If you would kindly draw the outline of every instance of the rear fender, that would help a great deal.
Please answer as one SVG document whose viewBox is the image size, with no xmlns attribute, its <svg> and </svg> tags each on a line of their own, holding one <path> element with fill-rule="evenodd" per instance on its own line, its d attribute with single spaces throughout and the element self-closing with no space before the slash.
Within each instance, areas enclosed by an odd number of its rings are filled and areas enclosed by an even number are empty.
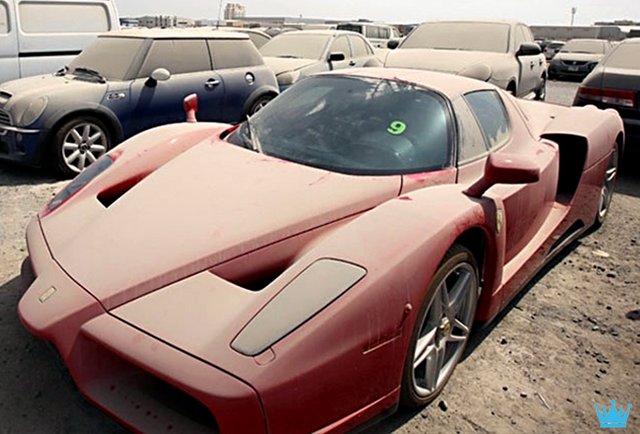
<svg viewBox="0 0 640 434">
<path fill-rule="evenodd" d="M 611 109 L 601 110 L 592 105 L 583 107 L 574 107 L 568 110 L 561 111 L 544 129 L 540 136 L 556 142 L 561 141 L 560 137 L 576 138 L 587 143 L 587 151 L 584 170 L 588 169 L 606 157 L 612 150 L 619 136 L 623 137 L 622 147 L 624 143 L 624 129 L 622 120 L 617 112 Z"/>
</svg>

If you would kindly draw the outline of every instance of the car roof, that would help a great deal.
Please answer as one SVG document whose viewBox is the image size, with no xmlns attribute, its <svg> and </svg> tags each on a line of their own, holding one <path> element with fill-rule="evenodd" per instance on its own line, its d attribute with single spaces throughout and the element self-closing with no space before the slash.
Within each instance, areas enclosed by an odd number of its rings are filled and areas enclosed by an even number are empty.
<svg viewBox="0 0 640 434">
<path fill-rule="evenodd" d="M 433 21 L 428 21 L 421 24 L 445 23 L 451 23 L 482 24 L 506 24 L 511 26 L 520 25 L 520 24 L 525 25 L 524 23 L 518 21 L 506 20 L 437 20 Z"/>
<path fill-rule="evenodd" d="M 438 72 L 424 70 L 412 69 L 371 67 L 367 68 L 356 68 L 339 70 L 320 74 L 321 75 L 336 75 L 383 79 L 401 81 L 412 83 L 427 88 L 434 90 L 452 99 L 469 92 L 481 90 L 497 90 L 495 86 L 475 79 Z"/>
<path fill-rule="evenodd" d="M 328 36 L 333 35 L 337 36 L 340 35 L 357 35 L 361 36 L 359 33 L 350 31 L 343 30 L 327 29 L 321 29 L 317 30 L 301 30 L 293 32 L 287 32 L 282 34 L 291 35 L 309 34 L 326 35 Z"/>
<path fill-rule="evenodd" d="M 249 39 L 249 36 L 245 33 L 225 31 L 221 31 L 203 28 L 189 29 L 131 29 L 109 32 L 101 35 L 101 37 L 121 37 L 147 39 L 195 39 L 199 38 L 218 39 L 239 39 L 237 40 Z"/>
</svg>

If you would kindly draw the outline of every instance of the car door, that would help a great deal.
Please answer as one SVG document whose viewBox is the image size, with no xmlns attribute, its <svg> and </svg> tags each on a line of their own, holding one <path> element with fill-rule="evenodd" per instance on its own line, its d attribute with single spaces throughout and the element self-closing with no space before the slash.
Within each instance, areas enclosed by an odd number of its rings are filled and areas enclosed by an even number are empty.
<svg viewBox="0 0 640 434">
<path fill-rule="evenodd" d="M 332 69 L 336 70 L 353 67 L 357 64 L 353 58 L 349 41 L 346 35 L 340 35 L 333 40 L 329 48 L 327 55 L 335 53 L 343 53 L 345 56 L 345 60 L 342 61 L 332 62 Z"/>
<path fill-rule="evenodd" d="M 4 0 L 0 0 L 0 83 L 20 77 L 18 50 L 18 42 L 17 29 L 15 23 L 15 13 L 13 9 L 13 3 Z"/>
<path fill-rule="evenodd" d="M 522 96 L 527 94 L 538 88 L 544 65 L 543 55 L 539 54 L 537 55 L 532 55 L 518 56 L 517 58 L 520 65 L 520 81 L 518 91 L 518 96 Z M 534 43 L 533 37 L 528 29 L 523 25 L 517 25 L 514 30 L 515 51 L 517 52 L 523 43 Z"/>
<path fill-rule="evenodd" d="M 349 35 L 348 38 L 351 45 L 353 59 L 355 63 L 354 67 L 363 67 L 375 57 L 373 50 L 369 43 L 362 36 L 356 35 Z"/>
<path fill-rule="evenodd" d="M 126 130 L 131 135 L 156 126 L 185 121 L 183 100 L 188 94 L 197 93 L 199 101 L 198 119 L 208 121 L 219 120 L 224 102 L 225 94 L 225 87 L 220 75 L 212 70 L 206 39 L 159 39 L 153 41 L 151 46 L 139 72 L 131 87 L 131 113 Z M 151 73 L 160 68 L 166 69 L 172 74 L 167 81 L 157 81 L 150 79 Z"/>
<path fill-rule="evenodd" d="M 214 39 L 207 41 L 213 62 L 214 69 L 219 75 L 225 91 L 224 100 L 220 106 L 219 121 L 231 123 L 243 121 L 245 117 L 246 105 L 250 97 L 256 89 L 256 82 L 260 76 L 260 69 L 264 69 L 264 63 L 258 51 L 249 39 Z"/>
<path fill-rule="evenodd" d="M 498 92 L 490 90 L 472 92 L 465 95 L 464 99 L 478 124 L 489 152 L 515 154 L 540 163 L 541 181 L 530 184 L 506 185 L 496 185 L 487 192 L 487 196 L 499 199 L 503 203 L 506 238 L 504 262 L 509 263 L 529 244 L 546 220 L 555 199 L 557 183 L 558 167 L 557 155 L 553 149 L 533 139 L 526 129 L 525 125 L 513 107 L 508 109 Z M 483 175 L 484 152 L 482 144 L 478 144 L 474 152 L 469 153 L 472 157 L 465 167 L 460 168 L 459 181 L 471 183 Z M 461 110 L 456 108 L 457 114 Z"/>
</svg>

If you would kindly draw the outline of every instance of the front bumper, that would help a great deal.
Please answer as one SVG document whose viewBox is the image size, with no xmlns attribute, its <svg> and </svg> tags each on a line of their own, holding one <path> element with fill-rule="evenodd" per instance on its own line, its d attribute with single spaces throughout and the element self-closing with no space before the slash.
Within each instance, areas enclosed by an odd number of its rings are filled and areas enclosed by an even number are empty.
<svg viewBox="0 0 640 434">
<path fill-rule="evenodd" d="M 37 166 L 41 161 L 43 137 L 47 137 L 47 130 L 29 129 L 5 125 L 0 124 L 0 159 L 15 161 Z"/>
<path fill-rule="evenodd" d="M 21 321 L 30 332 L 43 339 L 53 342 L 81 392 L 91 401 L 130 429 L 141 432 L 179 432 L 266 433 L 265 420 L 257 393 L 252 387 L 210 364 L 169 345 L 116 318 L 103 309 L 100 303 L 61 269 L 49 251 L 38 218 L 33 218 L 27 229 L 27 243 L 35 279 L 20 301 L 18 311 Z"/>
</svg>

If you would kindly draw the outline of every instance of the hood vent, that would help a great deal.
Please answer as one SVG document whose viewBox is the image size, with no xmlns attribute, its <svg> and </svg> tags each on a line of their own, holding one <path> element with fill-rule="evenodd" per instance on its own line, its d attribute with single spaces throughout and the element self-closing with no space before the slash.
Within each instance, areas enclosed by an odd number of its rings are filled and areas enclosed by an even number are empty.
<svg viewBox="0 0 640 434">
<path fill-rule="evenodd" d="M 97 196 L 98 201 L 106 208 L 108 208 L 113 205 L 116 201 L 122 197 L 146 177 L 149 173 L 145 173 L 125 180 L 100 192 Z"/>
</svg>

